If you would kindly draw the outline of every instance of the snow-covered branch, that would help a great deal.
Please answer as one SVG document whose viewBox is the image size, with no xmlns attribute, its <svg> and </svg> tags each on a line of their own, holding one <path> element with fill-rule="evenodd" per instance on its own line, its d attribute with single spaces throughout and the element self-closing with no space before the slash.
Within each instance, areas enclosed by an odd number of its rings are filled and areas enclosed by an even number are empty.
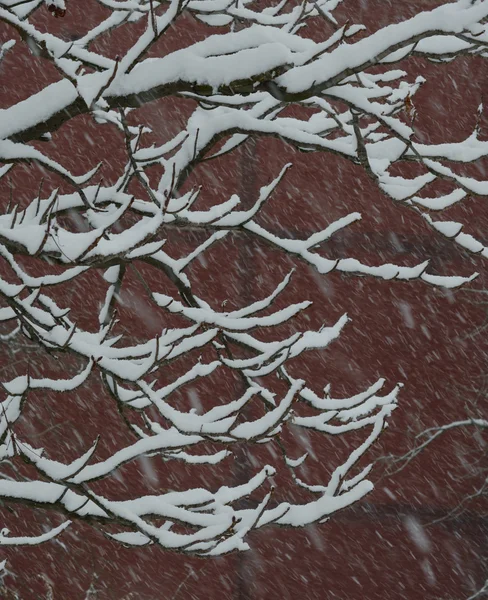
<svg viewBox="0 0 488 600">
<path fill-rule="evenodd" d="M 355 257 L 329 258 L 327 244 L 333 236 L 363 218 L 359 212 L 345 214 L 304 239 L 279 234 L 263 223 L 261 211 L 277 202 L 291 164 L 284 164 L 260 189 L 250 206 L 236 192 L 202 207 L 196 181 L 207 161 L 219 159 L 253 137 L 273 137 L 303 152 L 332 153 L 366 171 L 379 190 L 405 209 L 411 209 L 437 232 L 488 258 L 488 249 L 461 231 L 462 224 L 434 220 L 426 210 L 442 210 L 471 194 L 488 195 L 488 181 L 465 176 L 454 169 L 488 156 L 488 142 L 480 140 L 476 129 L 465 141 L 426 145 L 415 141 L 413 97 L 425 80 L 389 66 L 415 55 L 439 61 L 488 54 L 488 1 L 450 3 L 370 34 L 359 24 L 340 25 L 332 13 L 338 3 L 331 0 L 263 6 L 252 1 L 198 0 L 181 1 L 98 0 L 111 14 L 80 39 L 70 42 L 36 27 L 35 11 L 48 9 L 54 18 L 64 18 L 71 8 L 62 0 L 23 2 L 0 0 L 0 21 L 14 39 L 0 46 L 1 69 L 7 71 L 18 37 L 37 58 L 54 68 L 58 79 L 26 99 L 0 110 L 0 179 L 22 166 L 35 164 L 51 172 L 65 187 L 43 190 L 42 182 L 25 202 L 6 201 L 0 214 L 0 322 L 12 322 L 12 332 L 0 338 L 4 343 L 20 334 L 61 361 L 77 364 L 77 372 L 57 377 L 26 372 L 1 380 L 0 461 L 23 461 L 35 478 L 0 478 L 0 500 L 53 508 L 70 519 L 40 536 L 0 537 L 0 544 L 37 544 L 53 538 L 78 519 L 89 521 L 126 545 L 158 544 L 167 549 L 201 555 L 215 555 L 246 548 L 245 535 L 267 524 L 298 526 L 320 521 L 360 499 L 373 488 L 363 458 L 384 429 L 396 403 L 400 385 L 381 395 L 383 380 L 349 398 L 320 397 L 301 376 L 298 358 L 308 351 L 328 348 L 348 324 L 347 314 L 312 331 L 295 324 L 311 304 L 305 296 L 292 304 L 286 300 L 292 275 L 270 283 L 265 297 L 242 301 L 229 311 L 195 282 L 195 263 L 239 234 L 263 243 L 324 275 L 334 271 L 389 280 L 415 280 L 451 289 L 475 278 L 430 273 L 428 259 L 415 266 L 364 263 Z M 279 444 L 287 427 L 333 436 L 351 434 L 357 445 L 324 483 L 307 483 L 295 472 L 306 459 L 282 458 L 294 485 L 314 498 L 307 502 L 281 501 L 274 489 L 275 466 L 262 464 L 244 483 L 181 490 L 115 500 L 91 483 L 107 481 L 126 465 L 147 456 L 194 465 L 228 463 L 241 445 Z M 60 458 L 18 433 L 17 421 L 36 390 L 82 396 L 97 375 L 120 415 L 122 441 L 107 459 L 97 455 L 104 427 L 73 461 Z M 86 114 L 101 128 L 110 128 L 123 156 L 111 181 L 95 181 L 106 153 L 94 164 L 68 168 L 50 156 L 56 131 Z M 152 131 L 136 108 L 168 96 L 192 106 L 185 123 L 170 139 L 148 142 Z M 168 324 L 153 334 L 129 334 L 117 315 L 130 280 L 141 285 L 155 320 Z M 102 299 L 89 324 L 75 319 L 65 286 L 92 275 L 103 289 Z M 160 52 L 158 43 L 188 15 L 205 25 L 203 40 Z M 128 51 L 115 58 L 103 54 L 98 39 L 118 28 L 128 32 Z M 209 386 L 213 405 L 190 409 L 175 399 L 186 396 L 189 384 Z M 438 179 L 448 180 L 454 189 L 443 197 L 427 198 L 428 186 Z M 314 20 L 325 20 L 324 40 L 314 41 L 303 33 Z M 395 169 L 415 161 L 420 171 L 414 178 L 400 177 Z M 181 241 L 198 232 L 198 242 L 175 246 L 167 241 L 176 231 Z M 138 38 L 129 25 L 139 20 L 146 25 Z M 29 260 L 41 267 L 33 276 Z M 424 445 L 441 433 L 438 429 Z"/>
</svg>

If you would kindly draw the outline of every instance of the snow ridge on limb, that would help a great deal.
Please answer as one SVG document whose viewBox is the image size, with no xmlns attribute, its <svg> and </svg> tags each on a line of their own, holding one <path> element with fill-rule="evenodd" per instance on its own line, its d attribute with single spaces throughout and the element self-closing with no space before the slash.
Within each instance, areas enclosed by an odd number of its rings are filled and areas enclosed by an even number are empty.
<svg viewBox="0 0 488 600">
<path fill-rule="evenodd" d="M 355 257 L 329 258 L 326 245 L 333 235 L 361 219 L 359 212 L 348 213 L 305 239 L 281 236 L 262 225 L 260 212 L 286 184 L 287 164 L 260 190 L 252 205 L 243 207 L 237 192 L 202 209 L 199 205 L 200 190 L 186 185 L 202 163 L 219 158 L 253 137 L 273 136 L 303 152 L 331 152 L 363 168 L 384 194 L 419 213 L 432 228 L 472 251 L 488 255 L 486 248 L 462 232 L 460 224 L 435 221 L 423 210 L 441 210 L 471 194 L 488 195 L 488 182 L 459 175 L 451 163 L 471 163 L 488 155 L 488 146 L 475 132 L 461 143 L 419 144 L 413 139 L 414 96 L 424 79 L 407 82 L 405 72 L 394 67 L 380 74 L 371 69 L 378 64 L 391 65 L 414 55 L 445 62 L 461 55 L 488 54 L 488 2 L 453 2 L 368 36 L 361 25 L 339 25 L 333 14 L 339 0 L 318 0 L 291 7 L 285 2 L 263 8 L 253 1 L 203 0 L 152 2 L 137 0 L 98 0 L 111 14 L 80 39 L 68 43 L 51 33 L 38 30 L 29 16 L 47 6 L 53 17 L 68 17 L 69 5 L 60 0 L 24 2 L 0 0 L 0 22 L 21 38 L 38 57 L 54 66 L 60 79 L 29 98 L 0 111 L 0 179 L 33 162 L 62 178 L 69 186 L 67 191 L 37 189 L 21 206 L 11 201 L 0 215 L 0 258 L 5 267 L 0 280 L 0 321 L 13 326 L 0 340 L 9 344 L 20 335 L 58 357 L 74 356 L 81 366 L 75 375 L 57 378 L 26 372 L 1 382 L 0 417 L 0 462 L 23 460 L 38 473 L 38 480 L 0 476 L 0 500 L 56 509 L 72 521 L 86 520 L 126 545 L 158 544 L 170 550 L 207 556 L 245 549 L 248 531 L 270 524 L 300 526 L 319 521 L 355 502 L 371 491 L 370 465 L 358 464 L 382 432 L 396 404 L 400 385 L 382 395 L 383 380 L 349 398 L 332 398 L 326 388 L 323 398 L 294 373 L 299 362 L 290 362 L 308 351 L 328 348 L 348 324 L 347 314 L 317 330 L 283 330 L 311 305 L 306 299 L 284 305 L 292 273 L 261 297 L 227 310 L 194 284 L 195 261 L 236 234 L 246 236 L 287 254 L 296 265 L 304 262 L 324 275 L 333 271 L 403 281 L 418 280 L 444 287 L 456 287 L 473 278 L 431 274 L 427 260 L 413 266 L 387 264 L 365 265 Z M 243 444 L 278 444 L 293 483 L 313 496 L 301 505 L 277 500 L 273 490 L 274 466 L 262 465 L 242 484 L 189 489 L 115 500 L 93 490 L 90 483 L 111 478 L 125 465 L 146 456 L 197 465 L 231 461 L 234 450 Z M 92 376 L 99 375 L 118 410 L 122 429 L 132 436 L 107 458 L 97 456 L 98 440 L 91 438 L 80 455 L 67 463 L 19 435 L 17 423 L 35 390 L 84 394 Z M 99 165 L 78 176 L 49 156 L 51 136 L 69 120 L 87 113 L 101 126 L 113 128 L 126 154 L 114 183 L 94 182 Z M 307 483 L 298 470 L 308 457 L 289 457 L 279 436 L 290 426 L 333 436 L 364 432 L 363 440 L 324 483 Z M 169 95 L 193 102 L 193 112 L 175 137 L 148 146 L 148 128 L 134 108 Z M 134 339 L 119 327 L 117 309 L 123 305 L 123 291 L 133 277 L 143 285 L 152 311 L 171 324 L 147 339 Z M 91 326 L 81 327 L 57 293 L 61 286 L 98 272 L 106 291 Z M 229 29 L 155 59 L 146 55 L 186 11 L 207 25 Z M 143 20 L 145 31 L 116 59 L 103 55 L 94 42 L 112 30 Z M 186 408 L 173 400 L 197 383 L 210 385 L 217 400 L 211 408 Z M 29 537 L 0 536 L 0 544 L 42 544 L 64 531 L 69 520 L 42 535 Z M 302 34 L 311 18 L 324 19 L 333 32 L 317 43 Z M 440 178 L 451 180 L 455 190 L 441 199 L 425 197 L 427 187 Z M 178 254 L 166 240 L 175 231 L 182 236 L 198 233 L 198 242 Z M 395 164 L 415 160 L 424 171 L 411 180 L 393 175 Z M 0 47 L 1 69 L 8 69 L 8 57 L 16 49 L 10 41 Z M 34 276 L 27 270 L 25 258 L 38 260 L 47 273 Z M 219 377 L 231 374 L 239 383 L 229 392 Z M 283 112 L 290 104 L 314 110 Z M 48 143 L 42 152 L 30 143 L 41 139 Z M 146 273 L 152 269 L 157 275 L 148 281 Z"/>
</svg>

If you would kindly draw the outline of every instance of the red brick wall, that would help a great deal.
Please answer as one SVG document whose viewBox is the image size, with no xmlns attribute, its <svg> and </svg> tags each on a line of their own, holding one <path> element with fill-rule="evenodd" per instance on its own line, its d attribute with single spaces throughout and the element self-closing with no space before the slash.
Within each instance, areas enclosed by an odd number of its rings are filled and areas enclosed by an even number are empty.
<svg viewBox="0 0 488 600">
<path fill-rule="evenodd" d="M 457 432 L 443 438 L 407 468 L 390 478 L 382 477 L 381 463 L 375 471 L 376 489 L 364 502 L 333 517 L 329 523 L 294 531 L 269 528 L 251 535 L 252 550 L 245 554 L 205 560 L 170 554 L 158 548 L 126 549 L 108 540 L 87 525 L 77 524 L 57 540 L 39 547 L 8 550 L 8 586 L 26 600 L 43 598 L 51 581 L 56 599 L 82 599 L 93 580 L 100 599 L 176 600 L 218 598 L 246 600 L 309 599 L 371 600 L 388 599 L 457 600 L 468 596 L 486 577 L 488 526 L 485 507 L 473 503 L 458 517 L 427 527 L 421 526 L 447 514 L 481 481 L 467 468 L 483 447 L 469 432 Z M 478 381 L 486 365 L 484 336 L 469 336 L 484 322 L 484 308 L 468 302 L 475 296 L 463 291 L 445 292 L 420 282 L 390 282 L 339 275 L 320 276 L 300 264 L 286 299 L 312 299 L 314 304 L 303 324 L 312 327 L 333 323 L 345 311 L 353 318 L 342 337 L 324 352 L 309 353 L 307 360 L 293 366 L 319 390 L 330 381 L 336 394 L 357 392 L 383 375 L 391 386 L 398 381 L 406 383 L 399 405 L 374 455 L 400 454 L 410 447 L 414 433 L 427 426 L 462 417 L 468 395 L 459 388 Z M 333 258 L 354 256 L 371 265 L 389 261 L 409 265 L 431 257 L 432 268 L 443 274 L 483 273 L 471 287 L 480 288 L 485 284 L 485 265 L 430 231 L 419 216 L 385 198 L 361 170 L 332 155 L 300 154 L 276 140 L 262 139 L 196 171 L 194 180 L 204 184 L 203 199 L 237 192 L 250 203 L 259 187 L 274 177 L 285 162 L 292 161 L 295 167 L 263 214 L 267 226 L 302 237 L 350 211 L 362 211 L 364 220 L 336 236 L 322 250 Z M 459 140 L 471 132 L 488 73 L 486 61 L 461 59 L 448 65 L 436 66 L 421 60 L 411 61 L 408 69 L 428 79 L 416 98 L 418 140 Z M 86 388 L 68 398 L 37 393 L 19 427 L 37 443 L 74 455 L 103 429 L 100 456 L 124 442 L 114 424 L 116 412 L 94 375 Z M 218 299 L 236 302 L 269 291 L 291 267 L 292 261 L 242 235 L 206 254 L 206 264 L 192 267 L 199 286 Z M 95 125 L 86 115 L 64 125 L 49 144 L 33 143 L 77 173 L 104 157 L 103 176 L 109 181 L 124 149 L 111 127 Z M 0 67 L 0 107 L 5 107 L 44 87 L 58 76 L 44 61 L 31 57 L 21 43 Z M 153 461 L 154 479 L 148 479 L 140 465 L 124 467 L 111 493 L 117 494 L 117 486 L 150 491 L 191 481 L 218 481 L 227 468 L 193 471 Z M 391 2 L 383 0 L 348 1 L 338 13 L 373 29 L 444 2 Z M 94 0 L 69 3 L 66 18 L 54 21 L 46 10 L 40 10 L 35 22 L 68 38 L 86 32 L 105 13 Z M 141 108 L 157 139 L 165 139 L 183 123 L 190 103 L 167 98 Z M 157 317 L 146 318 L 144 290 L 134 276 L 127 292 L 120 317 L 135 334 L 154 333 L 163 325 Z M 79 322 L 89 326 L 101 290 L 95 275 L 70 285 L 63 291 Z M 310 480 L 328 472 L 350 448 L 343 440 L 311 436 Z M 484 199 L 472 199 L 451 210 L 450 218 L 468 223 L 465 230 L 486 240 L 488 213 Z M 0 347 L 1 368 L 24 373 L 26 361 L 57 374 L 65 368 L 30 350 L 20 349 L 13 364 L 6 348 Z M 17 531 L 49 517 L 19 508 L 0 507 L 0 524 Z M 37 188 L 40 173 L 35 167 L 14 169 L 12 191 L 20 202 Z M 204 29 L 187 18 L 184 29 L 172 31 L 166 48 L 178 47 L 202 36 Z M 129 43 L 115 34 L 102 42 L 115 55 Z M 250 459 L 243 453 L 237 479 L 253 468 Z M 0 201 L 3 206 L 10 192 L 7 180 L 0 181 Z M 178 250 L 196 240 L 169 239 L 170 247 Z M 1 25 L 0 42 L 13 36 Z M 45 186 L 60 184 L 47 173 Z M 476 167 L 486 176 L 487 161 Z M 303 439 L 289 442 L 303 446 Z"/>
</svg>

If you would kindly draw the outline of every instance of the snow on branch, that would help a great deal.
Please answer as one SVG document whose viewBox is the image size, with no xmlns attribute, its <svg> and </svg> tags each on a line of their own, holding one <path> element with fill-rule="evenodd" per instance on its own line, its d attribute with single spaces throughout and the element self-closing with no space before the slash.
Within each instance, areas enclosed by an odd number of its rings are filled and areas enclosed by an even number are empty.
<svg viewBox="0 0 488 600">
<path fill-rule="evenodd" d="M 227 311 L 196 277 L 194 266 L 215 248 L 225 254 L 229 240 L 240 235 L 284 253 L 295 266 L 305 263 L 324 276 L 333 271 L 388 280 L 415 280 L 450 289 L 475 278 L 430 273 L 428 259 L 416 265 L 365 264 L 356 257 L 329 257 L 328 243 L 334 235 L 369 215 L 347 213 L 303 239 L 278 234 L 262 223 L 261 210 L 272 211 L 286 182 L 289 163 L 272 175 L 250 204 L 236 193 L 201 207 L 202 188 L 193 184 L 208 161 L 219 160 L 252 137 L 272 137 L 304 153 L 332 153 L 364 170 L 379 189 L 402 208 L 414 209 L 434 231 L 487 258 L 488 249 L 461 231 L 462 224 L 434 220 L 426 210 L 440 211 L 470 195 L 488 196 L 488 182 L 459 174 L 458 164 L 474 163 L 488 155 L 488 143 L 479 139 L 477 128 L 465 141 L 426 144 L 414 141 L 414 96 L 425 79 L 412 80 L 394 64 L 419 55 L 442 63 L 460 56 L 488 56 L 488 2 L 455 1 L 369 35 L 362 24 L 340 24 L 333 14 L 339 0 L 318 0 L 299 4 L 192 0 L 186 1 L 98 0 L 108 15 L 82 37 L 72 42 L 36 27 L 35 11 L 48 10 L 53 18 L 69 18 L 70 4 L 61 0 L 23 2 L 0 0 L 0 22 L 13 38 L 0 46 L 0 68 L 7 73 L 20 39 L 37 58 L 54 68 L 58 79 L 31 96 L 0 110 L 0 177 L 4 183 L 20 165 L 48 170 L 58 186 L 43 191 L 42 180 L 26 201 L 8 200 L 0 212 L 0 322 L 12 322 L 10 333 L 0 335 L 3 344 L 21 337 L 74 369 L 64 368 L 62 377 L 28 371 L 4 377 L 0 383 L 0 463 L 27 462 L 30 476 L 0 476 L 0 500 L 53 508 L 75 520 L 86 520 L 125 545 L 155 544 L 187 554 L 214 555 L 247 548 L 246 533 L 269 524 L 300 526 L 323 520 L 360 499 L 373 488 L 363 457 L 382 433 L 397 402 L 399 384 L 382 395 L 383 380 L 348 398 L 320 397 L 301 377 L 294 377 L 304 353 L 329 347 L 348 324 L 347 314 L 317 330 L 301 330 L 295 321 L 312 303 L 305 297 L 289 303 L 291 273 L 281 282 L 272 281 L 263 297 L 239 301 Z M 312 496 L 310 502 L 284 502 L 276 496 L 273 480 L 275 466 L 260 464 L 245 482 L 150 494 L 134 491 L 127 500 L 115 500 L 90 484 L 113 479 L 123 467 L 148 456 L 191 466 L 226 464 L 242 445 L 280 445 L 287 426 L 331 436 L 351 434 L 357 445 L 324 483 L 307 483 L 297 471 L 308 457 L 293 458 L 284 451 L 282 462 L 296 487 Z M 35 445 L 17 423 L 37 390 L 68 397 L 75 389 L 78 399 L 85 395 L 97 376 L 120 417 L 120 445 L 106 457 L 98 452 L 104 441 L 104 424 L 78 456 L 71 460 Z M 99 127 L 109 129 L 123 156 L 111 181 L 95 181 L 106 152 L 97 163 L 72 169 L 53 157 L 56 132 L 85 114 Z M 151 130 L 136 108 L 168 96 L 192 106 L 185 123 L 171 138 L 150 143 Z M 150 335 L 133 335 L 121 324 L 125 290 L 136 282 L 144 288 L 154 320 L 168 324 Z M 102 299 L 89 324 L 77 322 L 67 287 L 85 278 L 103 287 Z M 184 28 L 188 14 L 205 25 L 205 38 L 159 55 L 159 42 L 171 29 Z M 94 44 L 115 28 L 128 37 L 128 51 L 115 58 L 102 53 L 107 44 Z M 209 386 L 214 405 L 189 408 L 174 399 L 185 398 L 192 384 Z M 70 520 L 34 538 L 0 535 L 0 544 L 40 544 L 63 532 Z M 428 186 L 440 179 L 449 180 L 455 189 L 442 197 L 428 198 Z M 421 172 L 411 179 L 395 175 L 395 167 L 415 161 Z M 306 37 L 308 22 L 326 21 L 322 41 Z M 129 25 L 144 22 L 142 33 Z M 226 377 L 233 377 L 233 386 L 222 385 Z"/>
</svg>

